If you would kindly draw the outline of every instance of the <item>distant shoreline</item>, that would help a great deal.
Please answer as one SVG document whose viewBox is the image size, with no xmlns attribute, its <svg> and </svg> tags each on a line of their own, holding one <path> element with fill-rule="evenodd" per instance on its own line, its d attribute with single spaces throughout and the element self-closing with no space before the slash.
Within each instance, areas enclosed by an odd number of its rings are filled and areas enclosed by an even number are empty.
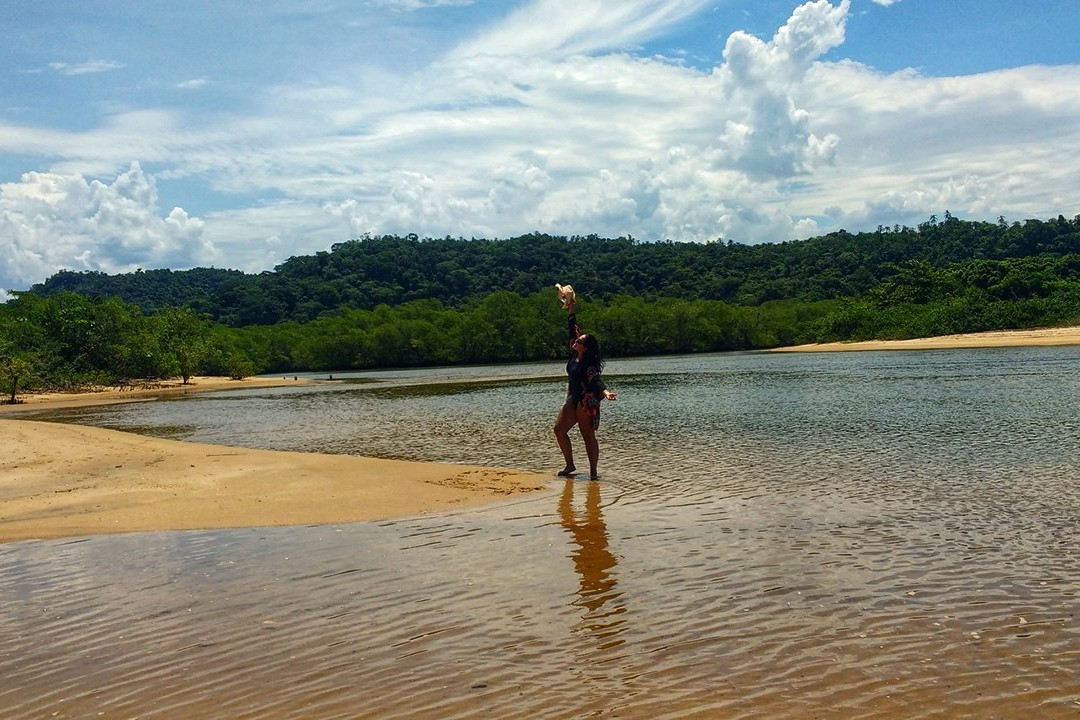
<svg viewBox="0 0 1080 720">
<path fill-rule="evenodd" d="M 20 393 L 17 405 L 0 404 L 0 416 L 17 413 L 142 401 L 200 392 L 292 386 L 322 382 L 306 377 L 285 375 L 281 377 L 252 377 L 236 380 L 223 377 L 201 376 L 191 378 L 189 384 L 183 384 L 178 380 L 167 380 L 123 390 L 113 387 L 74 392 Z M 1080 325 L 1064 327 L 993 331 L 897 340 L 844 341 L 827 343 L 814 343 L 764 349 L 764 353 L 869 351 L 882 350 L 930 350 L 976 348 L 1080 345 Z"/>
<path fill-rule="evenodd" d="M 0 416 L 6 414 L 141 401 L 200 392 L 291 386 L 321 382 L 312 378 L 286 375 L 281 377 L 252 377 L 236 380 L 223 377 L 203 376 L 192 377 L 187 385 L 173 379 L 125 389 L 110 387 L 74 392 L 20 393 L 17 405 L 0 404 Z M 769 348 L 763 352 L 832 352 L 886 350 L 928 350 L 973 348 L 1080 345 L 1080 325 L 1064 327 L 993 331 L 897 340 L 844 341 L 825 343 L 813 343 Z"/>
<path fill-rule="evenodd" d="M 1039 346 L 1059 346 L 1080 345 L 1080 326 L 1069 327 L 995 331 L 898 340 L 876 340 L 807 344 L 772 348 L 767 352 L 832 352 L 898 350 L 928 350 Z"/>
<path fill-rule="evenodd" d="M 112 404 L 150 400 L 163 397 L 172 397 L 199 392 L 276 387 L 315 383 L 319 381 L 296 376 L 282 377 L 250 377 L 236 380 L 224 377 L 199 376 L 190 378 L 187 385 L 176 379 L 149 382 L 123 389 L 113 386 L 71 392 L 29 393 L 18 393 L 16 405 L 0 404 L 0 414 L 26 412 Z"/>
</svg>

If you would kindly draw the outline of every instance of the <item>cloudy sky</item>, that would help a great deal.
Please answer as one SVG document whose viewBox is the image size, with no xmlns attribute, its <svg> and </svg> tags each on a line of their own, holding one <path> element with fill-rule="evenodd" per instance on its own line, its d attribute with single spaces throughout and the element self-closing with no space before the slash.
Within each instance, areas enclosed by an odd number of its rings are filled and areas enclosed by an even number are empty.
<svg viewBox="0 0 1080 720">
<path fill-rule="evenodd" d="M 1018 220 L 1080 214 L 1080 14 L 1076 0 L 587 0 L 142 0 L 4 0 L 0 7 L 0 289 L 25 289 L 62 268 L 122 272 L 139 268 L 211 266 L 257 271 L 366 233 L 495 238 L 529 233 L 627 235 L 643 240 L 773 242 L 899 223 L 912 226 L 946 210 L 961 218 Z"/>
</svg>

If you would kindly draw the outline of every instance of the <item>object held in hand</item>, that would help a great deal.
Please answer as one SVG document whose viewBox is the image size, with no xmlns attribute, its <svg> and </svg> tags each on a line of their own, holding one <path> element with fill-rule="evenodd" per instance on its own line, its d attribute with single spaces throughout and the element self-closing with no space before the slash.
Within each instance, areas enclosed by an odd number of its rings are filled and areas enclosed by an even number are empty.
<svg viewBox="0 0 1080 720">
<path fill-rule="evenodd" d="M 575 302 L 576 296 L 574 289 L 571 285 L 563 285 L 556 283 L 555 286 L 559 294 L 560 299 L 562 302 L 562 307 L 565 309 L 569 308 L 571 304 Z"/>
</svg>

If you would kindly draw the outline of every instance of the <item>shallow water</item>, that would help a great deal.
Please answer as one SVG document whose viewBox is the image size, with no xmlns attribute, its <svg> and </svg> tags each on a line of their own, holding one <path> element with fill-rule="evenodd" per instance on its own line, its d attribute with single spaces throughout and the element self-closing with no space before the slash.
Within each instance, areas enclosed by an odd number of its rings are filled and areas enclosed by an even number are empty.
<svg viewBox="0 0 1080 720">
<path fill-rule="evenodd" d="M 1001 350 L 815 355 L 729 355 L 612 361 L 605 374 L 621 400 L 603 410 L 601 482 L 553 480 L 553 493 L 482 510 L 374 524 L 118 536 L 0 545 L 0 717 L 67 717 L 455 717 L 838 717 L 1080 717 L 1080 567 L 1075 529 L 1080 512 L 1078 348 Z M 213 442 L 534 468 L 561 466 L 548 429 L 562 393 L 557 366 L 506 366 L 364 375 L 327 386 L 206 395 L 63 414 L 62 419 Z"/>
</svg>

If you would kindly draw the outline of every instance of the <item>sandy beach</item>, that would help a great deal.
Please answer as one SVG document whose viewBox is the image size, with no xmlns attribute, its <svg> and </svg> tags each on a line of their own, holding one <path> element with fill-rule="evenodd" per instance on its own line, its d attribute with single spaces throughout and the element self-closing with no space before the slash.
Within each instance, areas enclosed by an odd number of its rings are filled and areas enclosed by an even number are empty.
<svg viewBox="0 0 1080 720">
<path fill-rule="evenodd" d="M 250 377 L 237 380 L 223 377 L 197 376 L 191 378 L 186 385 L 178 379 L 174 379 L 134 384 L 128 387 L 103 387 L 80 392 L 25 393 L 17 394 L 18 404 L 0 404 L 0 415 L 58 409 L 152 400 L 165 397 L 175 397 L 198 392 L 262 388 L 314 383 L 320 381 L 294 376 L 280 377 Z"/>
<path fill-rule="evenodd" d="M 304 382 L 261 378 L 238 381 L 199 377 L 192 385 L 20 397 L 24 403 L 0 406 L 0 422 L 7 450 L 0 458 L 0 542 L 126 532 L 339 523 L 415 515 L 483 504 L 546 488 L 550 477 L 521 470 L 387 460 L 353 456 L 256 450 L 167 440 L 96 428 L 16 419 L 19 411 L 148 400 L 161 395 Z"/>
<path fill-rule="evenodd" d="M 771 352 L 825 352 L 891 350 L 928 350 L 1003 347 L 1080 345 L 1080 326 L 983 332 L 901 340 L 877 340 L 798 345 L 771 349 Z"/>
</svg>

